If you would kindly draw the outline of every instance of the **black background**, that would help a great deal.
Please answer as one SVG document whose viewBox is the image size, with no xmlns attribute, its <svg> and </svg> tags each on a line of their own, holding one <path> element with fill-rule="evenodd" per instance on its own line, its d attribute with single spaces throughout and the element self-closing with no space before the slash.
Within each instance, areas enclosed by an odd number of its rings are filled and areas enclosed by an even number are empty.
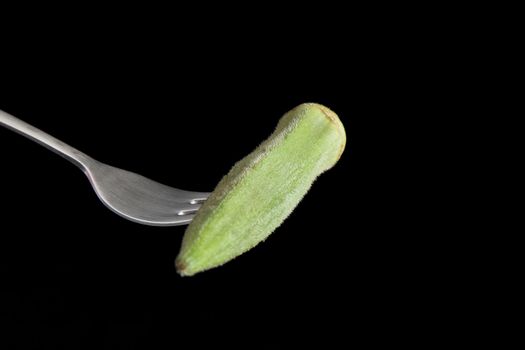
<svg viewBox="0 0 525 350">
<path fill-rule="evenodd" d="M 2 54 L 0 108 L 36 126 L 105 163 L 130 170 L 177 188 L 210 191 L 231 166 L 269 136 L 281 115 L 301 102 L 319 102 L 337 112 L 347 129 L 347 148 L 338 164 L 319 179 L 291 216 L 267 241 L 227 265 L 189 278 L 180 278 L 173 267 L 185 227 L 162 228 L 143 226 L 124 220 L 106 209 L 97 199 L 84 175 L 74 166 L 49 151 L 6 129 L 0 129 L 2 201 L 0 317 L 8 324 L 3 339 L 11 348 L 80 348 L 174 348 L 187 342 L 198 348 L 208 342 L 240 347 L 249 340 L 249 348 L 276 348 L 288 341 L 309 343 L 316 340 L 344 344 L 414 341 L 414 334 L 427 331 L 427 319 L 443 302 L 433 294 L 441 288 L 434 281 L 439 277 L 428 257 L 436 253 L 432 236 L 418 234 L 432 230 L 433 223 L 421 224 L 418 220 L 424 209 L 406 205 L 419 204 L 406 184 L 415 185 L 421 168 L 403 159 L 408 141 L 402 136 L 413 131 L 404 117 L 418 107 L 406 104 L 406 70 L 414 56 L 403 56 L 404 46 L 380 21 L 356 21 L 356 14 L 324 26 L 300 27 L 272 36 L 242 33 L 243 24 L 228 30 L 216 28 L 201 35 L 173 27 L 167 19 L 152 30 L 116 26 L 110 31 L 95 31 L 93 23 L 86 22 L 70 33 L 62 26 L 18 34 L 7 54 Z"/>
</svg>

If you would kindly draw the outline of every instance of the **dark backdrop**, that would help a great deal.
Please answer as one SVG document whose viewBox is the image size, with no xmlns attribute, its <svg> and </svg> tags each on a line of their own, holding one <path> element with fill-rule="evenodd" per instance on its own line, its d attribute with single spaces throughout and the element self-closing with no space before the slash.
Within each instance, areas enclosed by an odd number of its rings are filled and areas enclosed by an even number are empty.
<svg viewBox="0 0 525 350">
<path fill-rule="evenodd" d="M 248 39 L 214 31 L 190 39 L 175 30 L 160 37 L 139 32 L 111 34 L 82 31 L 69 37 L 63 30 L 42 34 L 35 30 L 2 54 L 0 94 L 0 107 L 102 161 L 178 188 L 210 191 L 235 162 L 247 154 L 271 133 L 281 115 L 301 102 L 319 102 L 338 113 L 346 128 L 348 141 L 345 153 L 333 169 L 321 176 L 293 214 L 268 240 L 225 266 L 188 278 L 178 277 L 173 266 L 185 227 L 158 228 L 138 225 L 116 216 L 99 202 L 83 174 L 67 161 L 12 132 L 0 128 L 1 185 L 0 270 L 0 318 L 9 325 L 2 330 L 9 347 L 100 348 L 174 348 L 188 341 L 198 348 L 206 341 L 236 347 L 250 342 L 247 348 L 277 348 L 286 341 L 310 343 L 315 340 L 349 344 L 411 338 L 430 308 L 425 292 L 434 287 L 424 277 L 429 268 L 417 260 L 430 252 L 429 241 L 411 233 L 411 225 L 404 219 L 418 217 L 404 208 L 403 184 L 410 182 L 402 156 L 406 143 L 397 131 L 404 128 L 403 81 L 396 56 L 402 49 L 384 28 L 352 25 L 349 19 L 316 34 L 299 30 L 281 37 L 279 43 L 262 35 Z"/>
</svg>

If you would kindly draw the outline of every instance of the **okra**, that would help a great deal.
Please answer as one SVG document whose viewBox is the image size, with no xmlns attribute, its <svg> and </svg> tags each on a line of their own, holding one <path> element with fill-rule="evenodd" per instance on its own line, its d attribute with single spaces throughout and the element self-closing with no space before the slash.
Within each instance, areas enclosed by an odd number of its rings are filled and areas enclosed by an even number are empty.
<svg viewBox="0 0 525 350">
<path fill-rule="evenodd" d="M 306 103 L 298 106 L 284 115 L 279 122 L 273 134 L 250 154 L 234 165 L 230 171 L 219 183 L 208 199 L 202 206 L 185 232 L 180 252 L 176 260 L 177 271 L 185 277 L 219 266 L 244 253 L 265 239 L 286 219 L 301 200 L 319 175 L 334 166 L 341 156 L 345 147 L 346 137 L 344 127 L 336 114 L 325 106 L 313 103 Z"/>
</svg>

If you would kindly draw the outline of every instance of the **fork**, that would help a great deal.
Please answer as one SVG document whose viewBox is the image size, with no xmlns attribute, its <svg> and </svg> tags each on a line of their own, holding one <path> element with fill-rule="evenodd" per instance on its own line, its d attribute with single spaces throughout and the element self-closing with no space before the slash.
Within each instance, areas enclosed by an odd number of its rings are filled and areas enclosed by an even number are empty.
<svg viewBox="0 0 525 350">
<path fill-rule="evenodd" d="M 190 223 L 196 212 L 207 198 L 210 193 L 185 191 L 161 184 L 137 174 L 108 165 L 95 160 L 85 154 L 21 120 L 7 113 L 0 110 L 0 124 L 38 143 L 68 160 L 80 168 L 87 176 L 94 190 L 101 201 L 112 211 L 129 220 L 143 224 L 157 226 L 171 226 L 182 225 Z"/>
</svg>

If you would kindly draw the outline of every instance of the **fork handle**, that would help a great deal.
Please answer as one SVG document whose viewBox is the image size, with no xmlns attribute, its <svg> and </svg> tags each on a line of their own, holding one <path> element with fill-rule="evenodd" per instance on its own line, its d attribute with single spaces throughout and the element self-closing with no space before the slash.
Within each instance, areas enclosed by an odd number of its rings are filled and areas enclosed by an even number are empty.
<svg viewBox="0 0 525 350">
<path fill-rule="evenodd" d="M 79 167 L 84 171 L 86 171 L 89 164 L 94 162 L 93 159 L 83 153 L 33 126 L 7 113 L 0 110 L 0 125 L 4 126 L 36 142 L 63 157 Z"/>
</svg>

